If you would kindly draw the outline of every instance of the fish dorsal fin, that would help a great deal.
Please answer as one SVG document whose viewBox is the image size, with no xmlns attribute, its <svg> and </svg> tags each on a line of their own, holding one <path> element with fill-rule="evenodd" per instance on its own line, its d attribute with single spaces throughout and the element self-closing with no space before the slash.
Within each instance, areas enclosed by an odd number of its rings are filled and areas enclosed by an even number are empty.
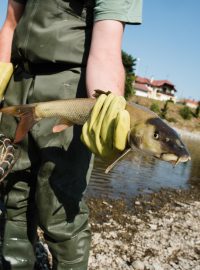
<svg viewBox="0 0 200 270">
<path fill-rule="evenodd" d="M 124 157 L 131 151 L 133 150 L 130 148 L 126 149 L 122 154 L 123 155 L 119 155 L 121 156 L 119 157 L 111 164 L 106 168 L 105 173 L 108 174 L 106 173 L 110 172 L 111 168 L 112 170 L 114 166 Z"/>
<path fill-rule="evenodd" d="M 112 92 L 110 91 L 105 91 L 98 89 L 96 89 L 94 90 L 95 94 L 94 92 L 93 97 L 97 98 L 102 94 L 108 95 Z"/>
</svg>

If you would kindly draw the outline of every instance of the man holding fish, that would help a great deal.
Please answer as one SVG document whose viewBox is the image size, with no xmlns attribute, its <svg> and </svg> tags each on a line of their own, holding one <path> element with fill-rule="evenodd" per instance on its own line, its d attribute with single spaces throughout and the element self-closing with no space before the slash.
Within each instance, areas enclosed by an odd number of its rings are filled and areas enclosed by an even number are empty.
<svg viewBox="0 0 200 270">
<path fill-rule="evenodd" d="M 34 246 L 37 235 L 36 229 L 38 225 L 43 229 L 45 238 L 53 257 L 53 269 L 62 270 L 71 269 L 82 270 L 87 269 L 91 235 L 88 225 L 88 210 L 82 198 L 90 173 L 89 165 L 91 157 L 89 149 L 100 156 L 109 157 L 124 150 L 126 146 L 128 133 L 130 129 L 130 116 L 126 109 L 126 101 L 122 98 L 124 91 L 124 70 L 121 57 L 121 45 L 125 23 L 136 24 L 141 22 L 142 0 L 45 0 L 9 0 L 7 17 L 0 33 L 0 61 L 2 65 L 9 65 L 11 61 L 14 66 L 14 72 L 5 92 L 3 114 L 0 129 L 4 134 L 18 144 L 20 151 L 20 157 L 15 164 L 13 171 L 4 179 L 5 191 L 5 203 L 7 208 L 3 250 L 4 260 L 4 269 L 13 269 L 28 270 L 34 268 L 35 259 Z M 76 125 L 72 111 L 78 112 L 75 107 L 81 108 L 84 104 L 81 100 L 75 106 L 72 102 L 71 118 L 64 117 L 62 104 L 57 103 L 56 114 L 51 114 L 48 104 L 38 115 L 34 114 L 32 104 L 51 101 L 92 97 L 95 89 L 109 90 L 114 94 L 100 95 L 94 107 L 94 99 L 90 99 L 84 109 L 90 108 L 92 112 L 91 118 L 83 120 L 76 124 L 85 124 L 82 132 L 82 128 Z M 26 109 L 17 107 L 17 112 L 15 105 L 24 104 Z M 12 109 L 4 113 L 4 109 L 12 105 Z M 50 115 L 42 117 L 44 112 L 50 112 Z M 18 126 L 18 120 L 13 115 L 21 117 Z M 81 132 L 83 141 L 87 147 L 80 140 Z"/>
</svg>

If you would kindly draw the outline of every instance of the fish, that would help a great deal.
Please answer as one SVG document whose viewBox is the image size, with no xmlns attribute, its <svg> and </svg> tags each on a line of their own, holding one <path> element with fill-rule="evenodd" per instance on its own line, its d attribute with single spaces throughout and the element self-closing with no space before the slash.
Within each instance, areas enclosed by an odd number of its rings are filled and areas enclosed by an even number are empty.
<svg viewBox="0 0 200 270">
<path fill-rule="evenodd" d="M 157 159 L 172 163 L 174 166 L 182 162 L 186 162 L 191 159 L 191 158 L 186 146 L 181 139 L 178 133 L 156 114 L 152 111 L 145 107 L 127 100 L 125 109 L 130 113 L 130 129 L 127 140 L 127 147 L 120 157 L 107 169 L 107 172 L 123 157 L 130 151 L 139 151 L 144 154 L 152 156 Z M 75 99 L 56 100 L 23 105 L 17 105 L 5 107 L 0 109 L 0 113 L 11 115 L 20 118 L 19 124 L 16 129 L 14 143 L 19 143 L 26 135 L 36 122 L 42 119 L 47 118 L 55 117 L 59 120 L 58 125 L 62 125 L 63 124 L 67 126 L 76 125 L 83 125 L 89 118 L 92 110 L 96 102 L 96 98 L 73 98 Z M 103 91 L 96 90 L 96 97 Z"/>
</svg>

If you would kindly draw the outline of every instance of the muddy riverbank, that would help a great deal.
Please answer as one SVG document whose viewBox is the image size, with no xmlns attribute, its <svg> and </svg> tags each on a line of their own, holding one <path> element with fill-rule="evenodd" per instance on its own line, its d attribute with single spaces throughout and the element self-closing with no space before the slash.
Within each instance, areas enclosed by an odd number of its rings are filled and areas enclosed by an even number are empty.
<svg viewBox="0 0 200 270">
<path fill-rule="evenodd" d="M 200 196 L 199 187 L 191 187 L 191 189 L 185 190 L 163 189 L 158 192 L 146 195 L 141 195 L 134 199 L 128 204 L 126 199 L 91 198 L 86 199 L 88 205 L 90 209 L 90 224 L 92 231 L 92 242 L 88 270 L 112 270 L 110 269 L 122 270 L 200 270 L 200 238 L 199 234 L 200 222 Z M 38 244 L 38 257 L 41 263 L 37 270 L 48 270 L 47 254 L 45 254 L 42 246 Z M 51 255 L 49 257 L 51 263 Z"/>
<path fill-rule="evenodd" d="M 199 232 L 200 224 L 200 190 L 199 186 L 192 187 L 184 190 L 163 189 L 155 193 L 139 195 L 128 202 L 125 198 L 120 199 L 100 198 L 86 198 L 87 203 L 90 210 L 90 224 L 92 232 L 92 242 L 88 270 L 111 270 L 111 269 L 124 270 L 200 270 L 200 236 Z M 36 250 L 37 251 L 38 263 L 36 270 L 49 270 L 51 263 L 51 256 L 44 252 L 44 247 L 48 248 L 44 242 L 44 246 L 39 243 Z M 44 241 L 41 235 L 41 241 Z"/>
<path fill-rule="evenodd" d="M 200 237 L 199 233 L 200 223 L 200 195 L 198 187 L 193 188 L 186 190 L 162 190 L 159 192 L 148 195 L 142 195 L 136 198 L 127 206 L 124 200 L 96 199 L 89 198 L 88 203 L 91 213 L 90 222 L 93 234 L 92 241 L 92 245 L 90 257 L 89 270 L 127 269 L 138 270 L 171 270 L 175 269 L 182 270 L 200 270 Z"/>
</svg>

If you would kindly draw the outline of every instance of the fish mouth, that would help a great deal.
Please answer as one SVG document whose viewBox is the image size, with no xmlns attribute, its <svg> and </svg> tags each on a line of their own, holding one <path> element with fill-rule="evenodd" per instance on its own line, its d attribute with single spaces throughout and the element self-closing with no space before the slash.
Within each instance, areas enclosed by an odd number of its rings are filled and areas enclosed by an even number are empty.
<svg viewBox="0 0 200 270">
<path fill-rule="evenodd" d="M 155 155 L 155 157 L 164 161 L 165 161 L 169 162 L 175 166 L 176 165 L 179 163 L 184 163 L 190 160 L 191 160 L 191 159 L 190 155 L 186 155 L 178 156 L 174 154 L 170 153 L 162 153 L 159 155 Z"/>
</svg>

